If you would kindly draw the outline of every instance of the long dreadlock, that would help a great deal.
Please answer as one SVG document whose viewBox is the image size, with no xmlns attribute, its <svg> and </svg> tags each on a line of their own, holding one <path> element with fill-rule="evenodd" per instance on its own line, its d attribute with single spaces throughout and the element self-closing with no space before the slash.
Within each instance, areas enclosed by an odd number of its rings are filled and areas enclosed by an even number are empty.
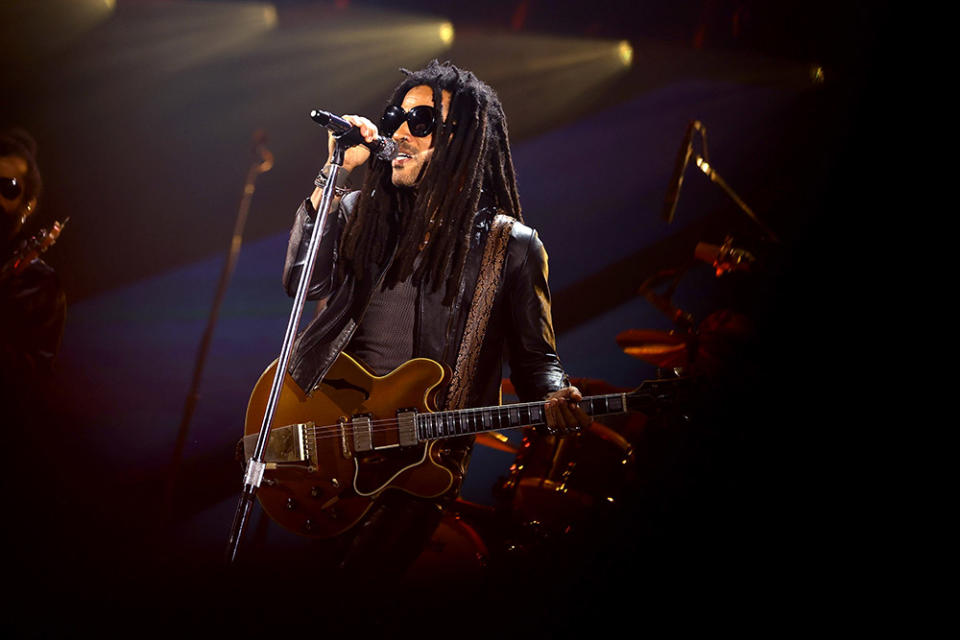
<svg viewBox="0 0 960 640">
<path fill-rule="evenodd" d="M 388 287 L 412 277 L 413 284 L 427 283 L 434 292 L 445 282 L 444 304 L 452 304 L 470 245 L 474 218 L 482 189 L 500 212 L 518 219 L 522 219 L 504 112 L 496 93 L 471 72 L 459 69 L 448 61 L 443 63 L 434 60 L 419 71 L 400 70 L 407 76 L 395 90 L 388 104 L 399 105 L 410 88 L 422 85 L 432 87 L 434 108 L 440 113 L 442 90 L 452 93 L 447 117 L 433 132 L 433 154 L 415 190 L 397 188 L 391 182 L 391 163 L 373 158 L 362 187 L 357 210 L 345 229 L 341 242 L 340 279 L 350 270 L 359 278 L 370 263 L 383 265 L 389 257 L 391 239 L 396 239 L 398 249 L 385 281 Z M 428 241 L 419 262 L 417 256 L 426 237 Z M 392 221 L 392 212 L 400 212 L 399 222 Z"/>
</svg>

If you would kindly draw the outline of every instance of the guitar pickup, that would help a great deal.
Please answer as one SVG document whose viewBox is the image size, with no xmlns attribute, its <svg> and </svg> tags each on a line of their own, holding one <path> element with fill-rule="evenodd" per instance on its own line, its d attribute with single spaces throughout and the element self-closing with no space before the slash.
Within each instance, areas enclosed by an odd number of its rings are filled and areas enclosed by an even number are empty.
<svg viewBox="0 0 960 640">
<path fill-rule="evenodd" d="M 314 422 L 308 422 L 272 428 L 264 456 L 263 463 L 309 463 L 311 456 L 307 434 L 312 432 Z M 253 456 L 259 434 L 255 433 L 243 437 L 244 452 L 247 460 Z"/>
<path fill-rule="evenodd" d="M 419 443 L 416 428 L 416 422 L 417 410 L 402 410 L 397 412 L 398 443 L 402 447 L 411 446 Z"/>
<path fill-rule="evenodd" d="M 372 451 L 374 449 L 373 442 L 371 414 L 353 415 L 351 427 L 352 426 L 354 441 L 354 450 L 359 453 Z"/>
</svg>

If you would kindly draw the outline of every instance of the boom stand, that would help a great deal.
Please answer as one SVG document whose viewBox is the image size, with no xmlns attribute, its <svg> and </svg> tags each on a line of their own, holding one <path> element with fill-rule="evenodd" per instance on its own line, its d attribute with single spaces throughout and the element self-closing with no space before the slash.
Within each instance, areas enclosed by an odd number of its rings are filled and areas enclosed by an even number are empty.
<svg viewBox="0 0 960 640">
<path fill-rule="evenodd" d="M 306 261 L 300 278 L 278 361 L 274 378 L 253 456 L 248 460 L 244 477 L 244 486 L 234 518 L 226 552 L 227 564 L 234 562 L 242 535 L 247 522 L 256 492 L 261 483 L 265 468 L 263 458 L 269 436 L 269 429 L 275 413 L 280 392 L 305 302 L 308 288 L 311 281 L 322 233 L 326 225 L 328 213 L 333 197 L 335 184 L 342 167 L 345 150 L 352 145 L 337 137 L 328 177 L 318 209 L 318 221 L 315 225 L 309 242 Z"/>
</svg>

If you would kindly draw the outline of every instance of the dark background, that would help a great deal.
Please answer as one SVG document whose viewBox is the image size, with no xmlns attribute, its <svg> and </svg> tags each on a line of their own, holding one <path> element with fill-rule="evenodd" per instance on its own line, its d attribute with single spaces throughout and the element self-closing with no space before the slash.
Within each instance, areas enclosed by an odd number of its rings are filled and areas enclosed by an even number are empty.
<svg viewBox="0 0 960 640">
<path fill-rule="evenodd" d="M 870 184 L 861 158 L 879 150 L 875 131 L 884 121 L 886 7 L 870 3 L 686 0 L 673 3 L 500 1 L 482 3 L 400 2 L 43 1 L 6 3 L 2 10 L 2 126 L 22 126 L 36 137 L 45 189 L 30 230 L 70 215 L 70 224 L 46 258 L 58 271 L 69 300 L 67 325 L 52 390 L 37 402 L 36 417 L 4 428 L 34 431 L 7 486 L 13 504 L 7 526 L 24 603 L 57 596 L 72 610 L 137 610 L 138 594 L 163 593 L 170 608 L 191 613 L 200 600 L 230 603 L 243 579 L 217 569 L 241 482 L 233 452 L 250 388 L 279 348 L 290 303 L 278 288 L 286 232 L 325 155 L 325 134 L 305 116 L 311 107 L 376 116 L 399 77 L 398 66 L 417 67 L 436 56 L 472 70 L 498 90 L 508 115 L 525 221 L 537 228 L 549 251 L 559 352 L 570 374 L 630 387 L 655 374 L 653 367 L 623 355 L 612 338 L 628 328 L 669 329 L 671 322 L 635 293 L 641 282 L 660 269 L 685 265 L 699 240 L 718 244 L 727 233 L 764 259 L 756 273 L 715 278 L 703 263 L 688 270 L 673 301 L 699 319 L 720 308 L 748 312 L 757 331 L 707 398 L 695 426 L 643 436 L 649 493 L 603 538 L 565 558 L 556 575 L 575 591 L 589 587 L 591 604 L 628 611 L 654 575 L 717 585 L 747 580 L 751 597 L 766 598 L 817 573 L 846 543 L 829 449 L 811 444 L 840 438 L 847 425 L 845 410 L 828 409 L 834 367 L 856 356 L 839 345 L 869 289 L 854 246 L 868 215 L 883 214 L 893 204 Z M 197 348 L 223 260 L 257 130 L 263 130 L 277 163 L 257 184 L 240 260 L 217 327 L 180 474 L 172 522 L 162 523 L 161 497 Z M 784 241 L 773 247 L 718 188 L 689 167 L 674 222 L 667 226 L 659 214 L 685 126 L 692 118 L 707 125 L 711 163 L 731 186 Z M 478 448 L 463 496 L 490 504 L 490 488 L 512 457 Z M 305 543 L 273 528 L 258 553 L 291 583 Z M 550 589 L 532 580 L 533 604 L 502 606 L 526 613 L 536 630 L 564 628 Z M 621 39 L 632 44 L 633 65 L 624 68 L 616 53 Z M 456 29 L 450 47 L 436 36 L 444 20 Z M 586 606 L 564 614 L 586 620 Z"/>
</svg>

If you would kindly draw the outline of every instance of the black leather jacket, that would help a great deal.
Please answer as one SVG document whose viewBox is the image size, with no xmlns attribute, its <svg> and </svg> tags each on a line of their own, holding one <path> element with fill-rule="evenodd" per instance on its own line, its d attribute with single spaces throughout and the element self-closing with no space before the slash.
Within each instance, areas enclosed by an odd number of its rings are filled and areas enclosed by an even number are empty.
<svg viewBox="0 0 960 640">
<path fill-rule="evenodd" d="M 512 380 L 521 401 L 535 401 L 568 384 L 556 352 L 550 309 L 550 296 L 547 280 L 547 255 L 535 231 L 520 222 L 513 225 L 503 269 L 503 279 L 493 305 L 467 406 L 499 405 L 502 374 L 502 356 L 506 350 Z M 373 293 L 387 269 L 373 269 L 360 281 L 348 274 L 340 286 L 333 287 L 333 270 L 336 263 L 340 234 L 357 204 L 359 192 L 351 192 L 344 197 L 322 238 L 308 299 L 327 298 L 326 309 L 298 336 L 288 370 L 301 389 L 312 390 L 349 342 L 362 318 Z M 479 273 L 484 239 L 495 213 L 492 208 L 478 211 L 470 250 L 461 280 L 458 294 L 452 306 L 444 306 L 437 300 L 443 296 L 418 295 L 417 301 L 419 322 L 414 340 L 414 352 L 417 356 L 430 358 L 454 368 L 461 338 Z M 284 287 L 291 296 L 295 294 L 316 214 L 308 198 L 299 208 L 291 233 L 283 276 Z"/>
</svg>

